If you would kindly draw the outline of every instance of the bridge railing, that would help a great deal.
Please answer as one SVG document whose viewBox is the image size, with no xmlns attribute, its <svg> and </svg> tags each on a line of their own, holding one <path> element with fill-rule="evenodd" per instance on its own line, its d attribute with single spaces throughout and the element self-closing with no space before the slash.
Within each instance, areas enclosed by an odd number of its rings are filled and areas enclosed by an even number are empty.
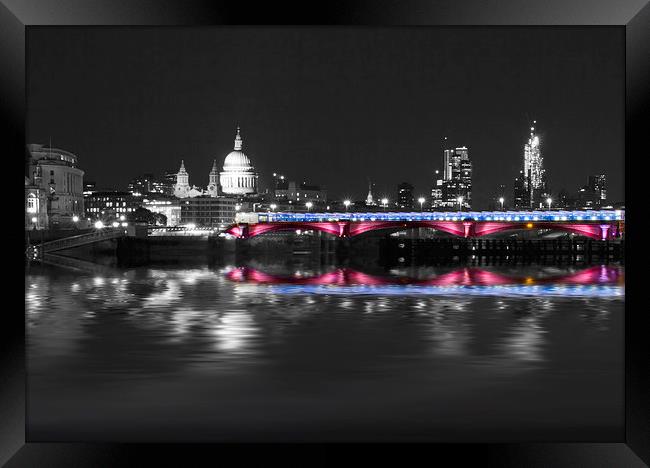
<svg viewBox="0 0 650 468">
<path fill-rule="evenodd" d="M 217 234 L 223 231 L 223 229 L 208 227 L 198 227 L 174 226 L 167 227 L 148 227 L 148 236 L 203 236 Z"/>
<path fill-rule="evenodd" d="M 366 212 L 288 213 L 283 212 L 277 213 L 259 213 L 257 218 L 258 222 L 289 222 L 362 221 L 461 221 L 465 220 L 476 221 L 500 221 L 509 222 L 532 221 L 556 221 L 560 222 L 571 221 L 589 222 L 610 221 L 625 221 L 625 210 L 588 210 L 584 211 L 572 210 L 534 210 L 532 211 L 460 211 L 438 212 Z"/>
<path fill-rule="evenodd" d="M 103 229 L 94 231 L 90 233 L 67 237 L 46 242 L 42 244 L 35 244 L 39 249 L 42 248 L 42 253 L 46 253 L 84 245 L 115 238 L 126 236 L 126 230 L 118 228 L 105 228 Z"/>
</svg>

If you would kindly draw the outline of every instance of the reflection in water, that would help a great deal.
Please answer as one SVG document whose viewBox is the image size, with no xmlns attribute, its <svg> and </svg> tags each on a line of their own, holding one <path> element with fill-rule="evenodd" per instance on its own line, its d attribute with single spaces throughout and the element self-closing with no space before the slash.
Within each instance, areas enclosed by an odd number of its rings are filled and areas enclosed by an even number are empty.
<svg viewBox="0 0 650 468">
<path fill-rule="evenodd" d="M 622 322 L 625 271 L 619 266 L 590 267 L 418 268 L 360 270 L 319 265 L 274 265 L 267 270 L 260 266 L 119 269 L 89 274 L 50 266 L 32 267 L 27 273 L 25 295 L 29 376 L 29 433 L 45 437 L 53 420 L 62 422 L 56 433 L 64 439 L 85 440 L 88 420 L 83 414 L 103 422 L 93 440 L 139 440 L 147 423 L 173 438 L 200 424 L 207 440 L 224 440 L 223 434 L 245 434 L 244 427 L 254 426 L 271 439 L 301 428 L 301 438 L 330 426 L 341 439 L 358 440 L 361 434 L 405 437 L 444 434 L 449 425 L 475 427 L 492 424 L 495 410 L 505 427 L 518 426 L 534 440 L 546 439 L 533 430 L 537 420 L 557 430 L 599 420 L 594 438 L 611 439 L 622 423 Z M 529 388 L 545 389 L 533 398 Z M 489 411 L 481 401 L 490 401 Z"/>
<path fill-rule="evenodd" d="M 396 269 L 390 270 L 391 276 L 370 275 L 353 269 L 341 268 L 319 275 L 304 276 L 303 274 L 290 276 L 272 275 L 258 270 L 245 267 L 234 268 L 227 271 L 226 276 L 230 281 L 280 285 L 271 290 L 278 294 L 335 294 L 347 296 L 358 295 L 412 295 L 416 294 L 433 295 L 445 295 L 548 296 L 607 297 L 624 295 L 623 276 L 621 268 L 602 265 L 585 269 L 575 273 L 535 277 L 529 275 L 516 277 L 478 268 L 462 268 L 454 271 L 427 277 L 410 277 Z"/>
</svg>

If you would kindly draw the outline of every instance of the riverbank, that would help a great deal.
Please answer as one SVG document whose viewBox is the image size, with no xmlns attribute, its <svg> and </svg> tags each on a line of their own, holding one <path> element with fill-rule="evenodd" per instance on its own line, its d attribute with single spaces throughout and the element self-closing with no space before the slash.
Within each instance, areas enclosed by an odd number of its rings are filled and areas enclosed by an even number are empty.
<svg viewBox="0 0 650 468">
<path fill-rule="evenodd" d="M 342 239 L 325 236 L 306 236 L 286 235 L 263 237 L 245 240 L 212 236 L 199 237 L 183 236 L 124 237 L 54 252 L 56 254 L 107 265 L 137 266 L 157 263 L 174 264 L 187 264 L 199 262 L 215 263 L 248 261 L 254 258 L 267 262 L 281 262 L 287 259 L 304 258 L 317 263 L 328 263 L 361 265 L 378 263 L 385 265 L 430 265 L 454 263 L 499 264 L 506 262 L 537 263 L 566 263 L 619 262 L 625 264 L 625 241 L 599 241 L 583 238 L 549 239 L 478 239 L 449 237 L 423 239 L 387 236 L 383 237 L 376 236 Z"/>
</svg>

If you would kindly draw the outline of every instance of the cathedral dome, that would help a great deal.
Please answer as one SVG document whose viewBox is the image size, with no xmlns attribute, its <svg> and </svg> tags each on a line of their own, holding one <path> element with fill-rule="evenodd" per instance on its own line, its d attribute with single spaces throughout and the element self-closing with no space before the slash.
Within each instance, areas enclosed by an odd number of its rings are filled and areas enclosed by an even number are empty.
<svg viewBox="0 0 650 468">
<path fill-rule="evenodd" d="M 224 161 L 223 170 L 219 175 L 219 183 L 224 194 L 237 195 L 257 194 L 257 176 L 250 160 L 242 150 L 243 143 L 241 138 L 239 126 L 237 132 L 235 139 L 233 150 L 227 155 Z"/>
<path fill-rule="evenodd" d="M 252 165 L 250 159 L 240 150 L 234 150 L 227 155 L 224 161 L 223 167 L 224 171 L 230 171 L 234 170 L 238 171 L 247 170 L 252 170 Z"/>
</svg>

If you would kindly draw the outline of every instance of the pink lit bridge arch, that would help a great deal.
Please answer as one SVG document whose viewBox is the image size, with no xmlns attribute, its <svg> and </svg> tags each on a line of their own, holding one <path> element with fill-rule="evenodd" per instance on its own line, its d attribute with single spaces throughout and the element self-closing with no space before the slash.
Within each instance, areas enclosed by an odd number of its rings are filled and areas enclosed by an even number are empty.
<svg viewBox="0 0 650 468">
<path fill-rule="evenodd" d="M 351 238 L 371 231 L 428 228 L 465 238 L 476 238 L 507 231 L 532 229 L 539 230 L 546 229 L 563 231 L 599 240 L 609 240 L 619 238 L 624 230 L 624 213 L 619 210 L 594 210 L 592 211 L 542 211 L 520 212 L 453 212 L 387 213 L 244 213 L 239 216 L 238 222 L 228 227 L 225 232 L 238 238 L 246 239 L 273 232 L 297 230 L 305 231 L 310 230 L 324 232 L 340 238 Z"/>
</svg>

